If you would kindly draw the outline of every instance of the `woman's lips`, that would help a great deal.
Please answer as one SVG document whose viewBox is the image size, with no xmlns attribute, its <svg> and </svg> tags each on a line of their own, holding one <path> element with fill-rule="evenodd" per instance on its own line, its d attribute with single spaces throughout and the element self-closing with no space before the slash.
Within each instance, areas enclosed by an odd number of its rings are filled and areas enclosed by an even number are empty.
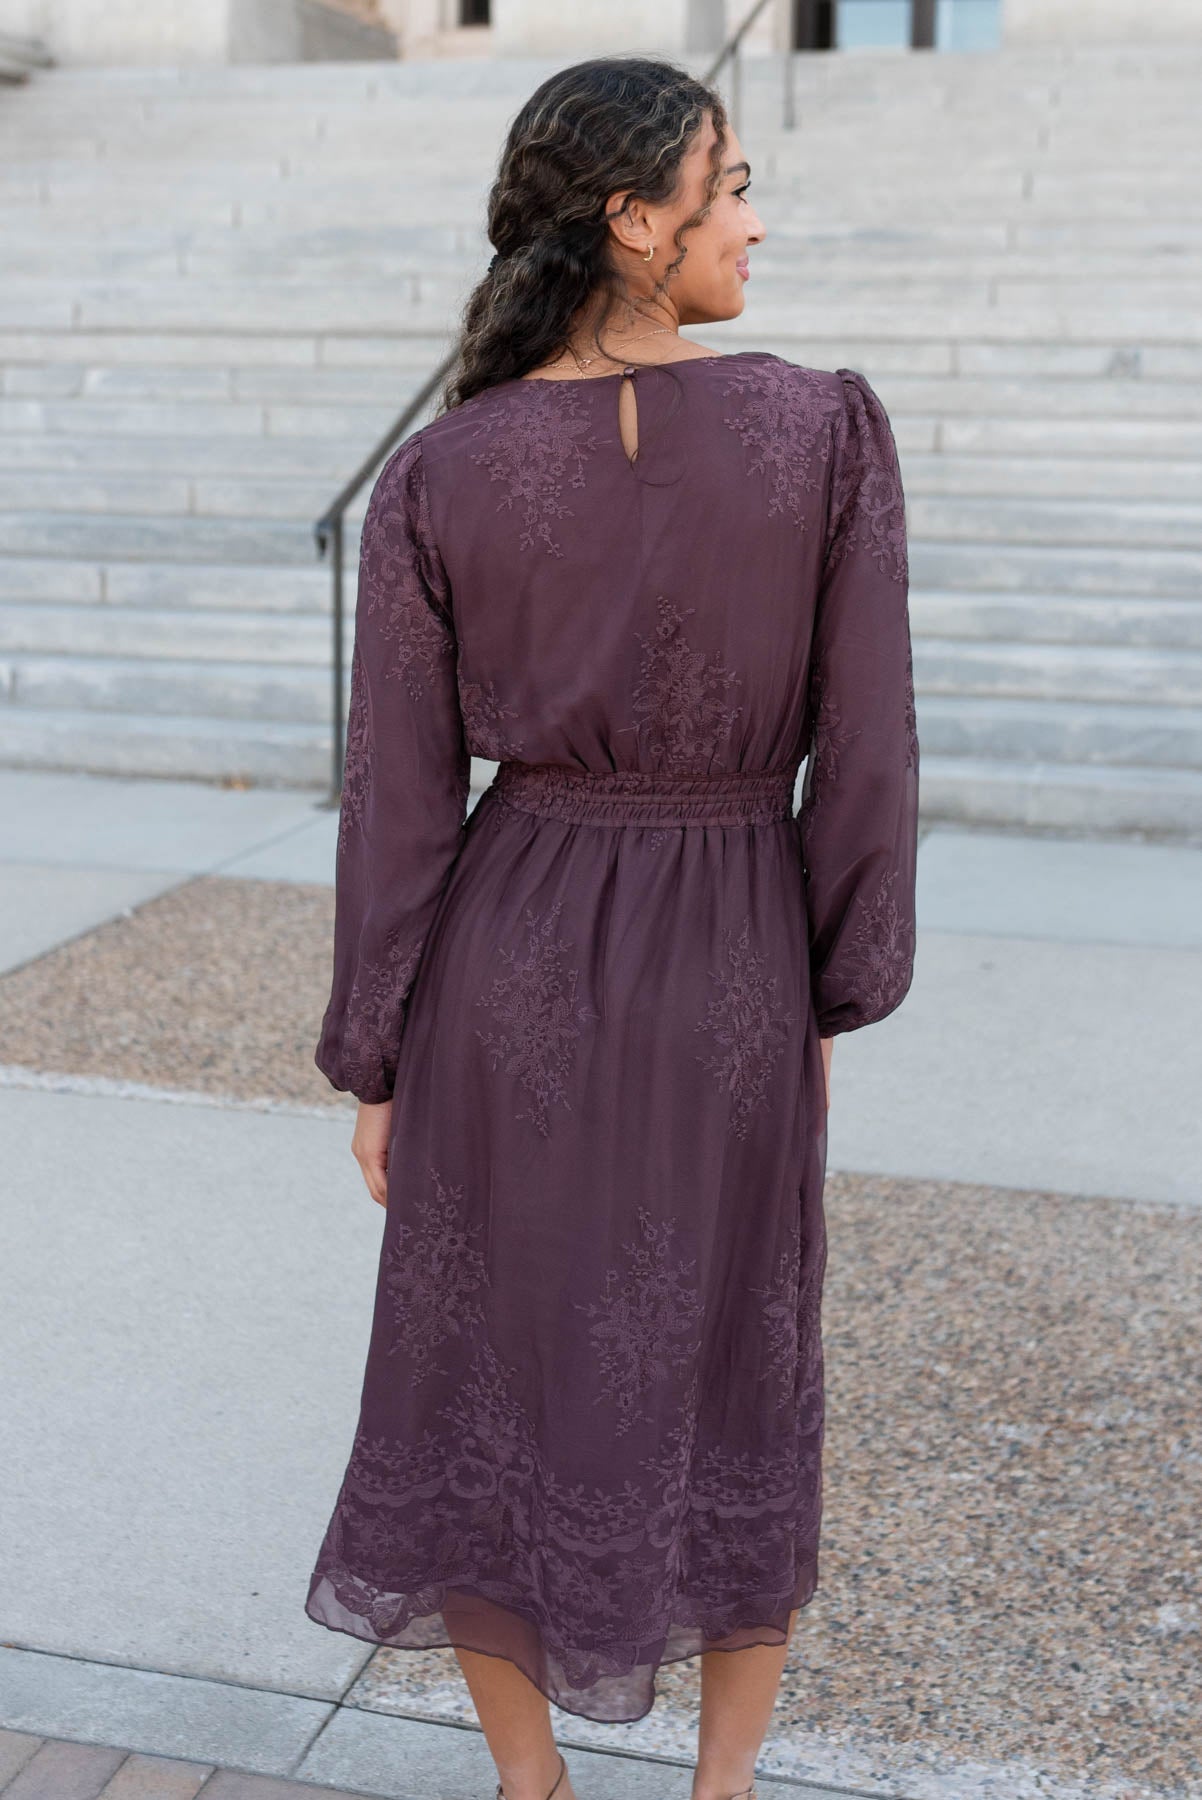
<svg viewBox="0 0 1202 1800">
<path fill-rule="evenodd" d="M 749 260 L 745 257 L 741 257 L 736 263 L 736 269 L 743 279 L 746 280 L 750 278 Z"/>
</svg>

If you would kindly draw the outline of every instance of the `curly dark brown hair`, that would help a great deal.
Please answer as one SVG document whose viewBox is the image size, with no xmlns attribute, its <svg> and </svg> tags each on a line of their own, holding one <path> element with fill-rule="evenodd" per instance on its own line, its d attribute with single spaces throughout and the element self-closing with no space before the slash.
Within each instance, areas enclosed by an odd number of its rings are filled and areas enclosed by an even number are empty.
<svg viewBox="0 0 1202 1800">
<path fill-rule="evenodd" d="M 438 411 L 444 413 L 498 382 L 523 374 L 566 350 L 569 333 L 583 306 L 607 298 L 620 305 L 630 296 L 611 259 L 609 226 L 604 210 L 609 195 L 624 189 L 652 204 L 668 203 L 677 191 L 681 163 L 709 112 L 715 129 L 703 205 L 679 225 L 673 237 L 679 252 L 654 288 L 660 294 L 687 253 L 682 234 L 704 221 L 721 187 L 727 113 L 719 94 L 678 66 L 657 58 L 625 56 L 589 59 L 559 70 L 538 86 L 512 122 L 488 199 L 488 236 L 499 255 L 464 303 L 456 364 L 441 394 Z M 610 309 L 602 303 L 596 317 L 603 320 Z"/>
</svg>

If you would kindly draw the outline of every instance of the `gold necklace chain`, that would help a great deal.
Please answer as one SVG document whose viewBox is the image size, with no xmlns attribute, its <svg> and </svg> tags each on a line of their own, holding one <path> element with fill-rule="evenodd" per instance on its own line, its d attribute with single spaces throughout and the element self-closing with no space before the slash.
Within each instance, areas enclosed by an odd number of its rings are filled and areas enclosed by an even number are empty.
<svg viewBox="0 0 1202 1800">
<path fill-rule="evenodd" d="M 582 359 L 570 342 L 567 347 L 577 366 L 582 373 L 590 364 L 599 360 L 600 353 Z M 650 336 L 668 333 L 678 334 L 674 327 L 663 327 L 641 334 L 633 340 L 637 343 Z M 612 361 L 620 360 L 615 357 L 608 357 Z M 548 367 L 556 366 L 548 364 L 543 366 Z"/>
</svg>

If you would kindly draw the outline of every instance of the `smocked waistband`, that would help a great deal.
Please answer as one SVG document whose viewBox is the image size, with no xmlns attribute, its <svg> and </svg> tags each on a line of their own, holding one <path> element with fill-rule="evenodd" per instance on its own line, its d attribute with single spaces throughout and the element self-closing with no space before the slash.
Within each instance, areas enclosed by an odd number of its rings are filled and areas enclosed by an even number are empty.
<svg viewBox="0 0 1202 1800">
<path fill-rule="evenodd" d="M 590 771 L 565 765 L 502 760 L 488 791 L 516 809 L 572 823 L 737 826 L 792 818 L 798 767 L 703 774 L 634 770 Z"/>
</svg>

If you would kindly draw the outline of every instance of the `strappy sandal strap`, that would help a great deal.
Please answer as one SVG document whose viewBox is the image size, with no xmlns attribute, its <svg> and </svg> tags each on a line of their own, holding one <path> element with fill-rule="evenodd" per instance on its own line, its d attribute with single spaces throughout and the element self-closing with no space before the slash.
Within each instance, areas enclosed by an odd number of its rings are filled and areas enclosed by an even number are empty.
<svg viewBox="0 0 1202 1800">
<path fill-rule="evenodd" d="M 559 1787 L 567 1771 L 566 1762 L 561 1752 L 560 1754 L 560 1771 L 552 1788 L 546 1796 L 546 1800 L 551 1800 Z M 495 1800 L 505 1800 L 501 1782 L 497 1783 Z M 753 1794 L 750 1800 L 756 1800 Z"/>
<path fill-rule="evenodd" d="M 566 1767 L 566 1761 L 560 1752 L 560 1771 L 554 1784 L 545 1800 L 551 1800 L 567 1772 Z"/>
</svg>

